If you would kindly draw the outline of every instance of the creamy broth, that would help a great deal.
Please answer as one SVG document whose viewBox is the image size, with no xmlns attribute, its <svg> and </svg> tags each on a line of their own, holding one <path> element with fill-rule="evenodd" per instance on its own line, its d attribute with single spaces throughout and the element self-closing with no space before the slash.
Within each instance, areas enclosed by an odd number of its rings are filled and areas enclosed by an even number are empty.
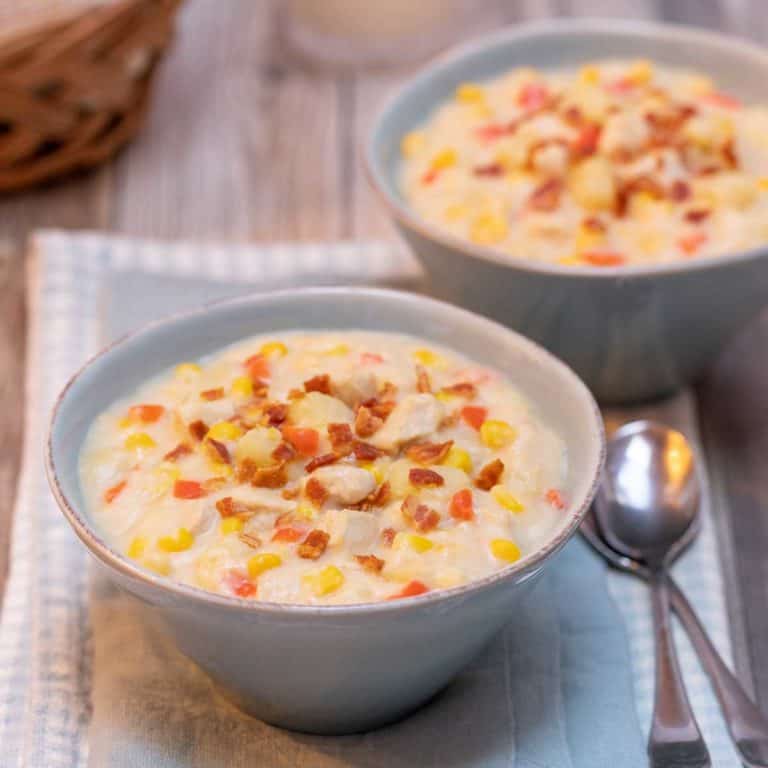
<svg viewBox="0 0 768 768">
<path fill-rule="evenodd" d="M 488 575 L 541 548 L 565 522 L 567 501 L 562 490 L 567 464 L 564 442 L 501 374 L 435 345 L 408 336 L 363 332 L 285 333 L 246 340 L 196 363 L 182 363 L 100 414 L 90 430 L 80 457 L 81 482 L 91 516 L 112 546 L 152 571 L 212 592 L 280 603 L 336 604 L 386 600 L 459 585 Z"/>
</svg>

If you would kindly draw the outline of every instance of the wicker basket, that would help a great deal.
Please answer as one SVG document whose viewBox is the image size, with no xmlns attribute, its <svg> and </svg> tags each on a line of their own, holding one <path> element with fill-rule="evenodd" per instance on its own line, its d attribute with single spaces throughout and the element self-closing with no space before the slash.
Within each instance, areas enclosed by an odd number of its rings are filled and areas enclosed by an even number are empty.
<svg viewBox="0 0 768 768">
<path fill-rule="evenodd" d="M 97 165 L 110 157 L 136 133 L 146 110 L 153 72 L 169 40 L 176 10 L 181 0 L 119 0 L 108 4 L 80 5 L 77 11 L 51 14 L 0 38 L 0 193 L 37 183 L 68 172 Z"/>
</svg>

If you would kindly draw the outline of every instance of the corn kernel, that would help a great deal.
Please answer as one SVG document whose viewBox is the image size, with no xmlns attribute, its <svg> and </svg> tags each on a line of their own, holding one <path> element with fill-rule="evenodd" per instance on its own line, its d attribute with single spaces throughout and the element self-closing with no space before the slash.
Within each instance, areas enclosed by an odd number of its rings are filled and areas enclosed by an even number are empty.
<svg viewBox="0 0 768 768">
<path fill-rule="evenodd" d="M 234 379 L 231 386 L 231 394 L 234 396 L 247 398 L 253 396 L 253 387 L 252 380 L 247 377 L 239 377 Z"/>
<path fill-rule="evenodd" d="M 124 447 L 129 450 L 138 450 L 149 449 L 155 447 L 156 443 L 148 434 L 141 432 L 129 435 L 124 442 Z"/>
<path fill-rule="evenodd" d="M 253 556 L 248 560 L 247 565 L 248 574 L 252 579 L 256 579 L 260 575 L 266 571 L 277 567 L 282 564 L 282 559 L 278 554 L 270 553 L 261 553 Z"/>
<path fill-rule="evenodd" d="M 458 157 L 457 152 L 453 149 L 448 148 L 441 151 L 434 156 L 431 163 L 431 168 L 435 170 L 441 170 L 449 168 L 456 164 Z"/>
<path fill-rule="evenodd" d="M 485 420 L 480 427 L 480 437 L 482 442 L 491 449 L 499 449 L 516 439 L 517 435 L 516 429 L 504 421 L 496 420 Z"/>
<path fill-rule="evenodd" d="M 258 353 L 267 358 L 274 357 L 283 357 L 288 354 L 288 349 L 284 343 L 277 341 L 264 343 Z"/>
<path fill-rule="evenodd" d="M 208 468 L 213 478 L 214 477 L 223 477 L 227 478 L 232 476 L 234 472 L 232 465 L 222 462 L 210 460 L 208 462 Z"/>
<path fill-rule="evenodd" d="M 582 224 L 577 230 L 574 242 L 574 252 L 580 252 L 592 250 L 597 246 L 601 244 L 604 238 L 603 233 Z"/>
<path fill-rule="evenodd" d="M 202 370 L 200 366 L 194 363 L 183 363 L 176 366 L 175 371 L 175 376 L 178 378 L 188 378 L 194 376 L 198 376 Z"/>
<path fill-rule="evenodd" d="M 131 542 L 128 548 L 127 553 L 129 558 L 136 559 L 140 558 L 144 553 L 148 544 L 147 540 L 143 537 L 135 537 Z"/>
<path fill-rule="evenodd" d="M 468 474 L 471 473 L 473 466 L 470 454 L 465 450 L 453 444 L 442 464 L 460 469 Z"/>
<path fill-rule="evenodd" d="M 509 233 L 509 227 L 507 221 L 502 215 L 487 213 L 478 216 L 472 223 L 470 230 L 470 237 L 472 241 L 478 244 L 485 245 L 497 244 L 505 239 Z"/>
<path fill-rule="evenodd" d="M 311 587 L 316 597 L 320 597 L 326 595 L 339 589 L 345 581 L 343 573 L 335 566 L 328 566 L 314 574 L 309 574 L 303 578 Z"/>
<path fill-rule="evenodd" d="M 412 356 L 414 360 L 422 365 L 430 367 L 444 367 L 446 363 L 445 359 L 437 353 L 427 348 L 420 348 L 413 351 Z"/>
<path fill-rule="evenodd" d="M 444 403 L 449 403 L 456 400 L 457 396 L 449 392 L 444 392 L 440 391 L 434 394 L 436 399 Z"/>
<path fill-rule="evenodd" d="M 167 555 L 162 553 L 153 552 L 145 555 L 139 560 L 141 565 L 151 571 L 164 576 L 170 575 L 172 569 L 170 561 Z"/>
<path fill-rule="evenodd" d="M 490 542 L 490 550 L 494 557 L 509 563 L 513 563 L 520 559 L 521 555 L 520 549 L 513 541 L 505 539 L 495 539 Z"/>
<path fill-rule="evenodd" d="M 524 511 L 524 507 L 504 485 L 497 485 L 492 488 L 490 492 L 495 501 L 501 506 L 512 512 L 518 513 Z"/>
<path fill-rule="evenodd" d="M 244 525 L 244 521 L 242 519 L 235 517 L 228 517 L 221 520 L 219 527 L 220 533 L 223 535 L 227 535 L 241 531 Z"/>
<path fill-rule="evenodd" d="M 579 72 L 579 79 L 582 84 L 587 85 L 597 85 L 600 81 L 601 74 L 599 67 L 591 65 L 584 65 Z"/>
<path fill-rule="evenodd" d="M 358 465 L 364 469 L 371 473 L 378 484 L 382 483 L 385 477 L 385 474 L 382 467 L 373 462 L 363 462 Z"/>
<path fill-rule="evenodd" d="M 132 419 L 126 416 L 121 418 L 118 422 L 118 426 L 120 429 L 124 429 L 128 428 L 133 425 Z"/>
<path fill-rule="evenodd" d="M 174 484 L 180 477 L 180 469 L 174 464 L 170 462 L 162 462 L 152 470 L 154 481 L 152 489 L 157 495 L 162 495 L 170 491 Z"/>
<path fill-rule="evenodd" d="M 578 256 L 565 256 L 558 259 L 558 263 L 563 265 L 572 266 L 579 265 L 582 263 Z"/>
<path fill-rule="evenodd" d="M 313 505 L 303 501 L 299 503 L 296 509 L 296 515 L 301 518 L 307 520 L 311 520 L 315 518 L 317 514 L 317 510 Z"/>
<path fill-rule="evenodd" d="M 632 63 L 627 73 L 628 79 L 635 84 L 640 85 L 648 84 L 653 76 L 653 66 L 651 62 L 647 60 L 638 60 Z"/>
<path fill-rule="evenodd" d="M 444 216 L 447 221 L 458 221 L 467 218 L 470 212 L 470 208 L 466 205 L 460 204 L 454 204 L 447 206 L 444 212 Z"/>
<path fill-rule="evenodd" d="M 239 426 L 229 421 L 222 421 L 215 424 L 208 430 L 207 437 L 220 441 L 224 441 L 235 440 L 242 436 L 243 432 Z"/>
<path fill-rule="evenodd" d="M 429 538 L 415 534 L 398 532 L 393 541 L 393 547 L 396 549 L 401 549 L 409 547 L 419 554 L 425 553 L 434 547 L 434 542 Z"/>
<path fill-rule="evenodd" d="M 158 538 L 157 544 L 160 549 L 166 552 L 180 552 L 188 549 L 194 544 L 194 536 L 188 529 L 181 527 L 178 531 L 176 537 L 168 536 Z"/>
<path fill-rule="evenodd" d="M 757 180 L 757 186 L 760 191 L 768 191 L 768 177 L 762 177 Z"/>
<path fill-rule="evenodd" d="M 456 100 L 462 103 L 469 104 L 473 104 L 482 103 L 485 98 L 485 94 L 483 88 L 476 84 L 472 83 L 463 83 L 457 87 L 455 94 Z"/>
<path fill-rule="evenodd" d="M 323 350 L 323 354 L 327 356 L 343 356 L 349 354 L 350 349 L 348 345 L 344 343 L 341 343 L 327 348 Z"/>
<path fill-rule="evenodd" d="M 414 131 L 403 135 L 400 146 L 402 155 L 407 158 L 410 158 L 418 154 L 424 150 L 426 146 L 426 138 L 422 132 Z"/>
<path fill-rule="evenodd" d="M 693 75 L 687 80 L 687 84 L 694 96 L 703 96 L 713 91 L 714 85 L 711 79 L 702 75 Z"/>
</svg>

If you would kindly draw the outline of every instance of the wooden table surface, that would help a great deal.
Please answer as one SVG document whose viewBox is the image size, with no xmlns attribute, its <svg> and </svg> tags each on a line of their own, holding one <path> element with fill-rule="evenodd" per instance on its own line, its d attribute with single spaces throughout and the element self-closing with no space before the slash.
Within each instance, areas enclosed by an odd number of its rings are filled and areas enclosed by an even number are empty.
<svg viewBox="0 0 768 768">
<path fill-rule="evenodd" d="M 357 143 L 368 127 L 373 108 L 408 71 L 325 73 L 308 71 L 285 50 L 277 33 L 278 0 L 186 0 L 175 44 L 159 73 L 150 120 L 137 140 L 113 163 L 97 171 L 41 189 L 0 199 L 0 402 L 0 433 L 4 436 L 0 453 L 0 591 L 5 577 L 12 508 L 20 459 L 25 343 L 25 248 L 28 235 L 38 227 L 93 228 L 139 236 L 263 241 L 283 239 L 395 238 L 364 180 L 357 157 Z M 768 475 L 762 470 L 768 453 L 768 372 L 763 351 L 768 348 L 768 315 L 764 314 L 733 342 L 684 405 L 660 406 L 700 431 L 711 470 L 719 532 L 732 540 L 737 556 L 726 564 L 737 667 L 764 707 L 768 709 L 768 555 Z M 768 43 L 768 16 L 764 0 L 476 0 L 482 13 L 473 32 L 538 16 L 605 15 L 694 23 Z"/>
</svg>

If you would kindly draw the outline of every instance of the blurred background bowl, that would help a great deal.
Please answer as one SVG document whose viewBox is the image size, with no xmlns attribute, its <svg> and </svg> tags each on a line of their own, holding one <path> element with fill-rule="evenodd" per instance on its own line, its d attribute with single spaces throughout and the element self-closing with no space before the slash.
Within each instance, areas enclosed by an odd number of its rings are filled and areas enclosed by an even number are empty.
<svg viewBox="0 0 768 768">
<path fill-rule="evenodd" d="M 487 80 L 516 67 L 559 68 L 602 58 L 647 58 L 665 65 L 694 68 L 711 76 L 721 88 L 748 103 L 768 103 L 763 84 L 768 81 L 768 52 L 744 41 L 686 27 L 650 23 L 601 20 L 552 20 L 519 25 L 457 48 L 430 64 L 400 89 L 379 114 L 363 152 L 368 174 L 400 231 L 428 271 L 433 294 L 497 319 L 547 347 L 571 366 L 603 403 L 628 403 L 670 393 L 699 376 L 729 338 L 762 308 L 768 295 L 768 247 L 711 258 L 629 267 L 579 267 L 554 265 L 514 258 L 493 249 L 455 238 L 411 212 L 399 189 L 400 141 L 403 135 L 421 125 L 439 105 L 451 99 L 459 82 Z"/>
</svg>

